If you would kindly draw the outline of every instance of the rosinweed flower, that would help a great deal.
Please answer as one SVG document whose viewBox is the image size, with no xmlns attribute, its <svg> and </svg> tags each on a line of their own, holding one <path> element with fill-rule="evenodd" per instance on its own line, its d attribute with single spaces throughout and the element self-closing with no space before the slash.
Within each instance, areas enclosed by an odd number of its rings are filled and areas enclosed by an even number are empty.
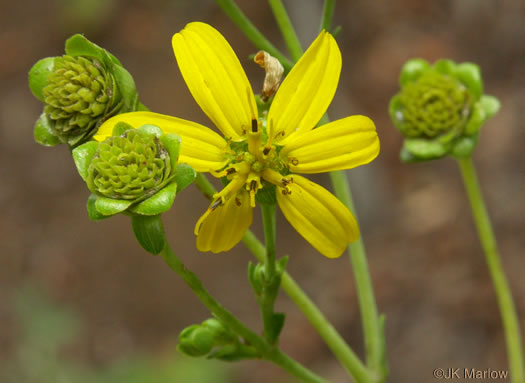
<svg viewBox="0 0 525 383">
<path fill-rule="evenodd" d="M 208 172 L 217 177 L 226 177 L 229 181 L 222 191 L 214 195 L 210 206 L 196 224 L 197 248 L 202 251 L 220 252 L 229 250 L 239 242 L 251 223 L 257 192 L 275 184 L 277 202 L 288 221 L 311 245 L 324 255 L 331 258 L 340 256 L 348 244 L 360 236 L 357 223 L 349 210 L 330 192 L 296 173 L 318 173 L 351 168 L 370 162 L 379 153 L 379 142 L 373 122 L 365 116 L 351 116 L 313 129 L 326 111 L 335 93 L 341 69 L 341 55 L 335 39 L 328 33 L 323 31 L 312 44 L 285 79 L 276 93 L 266 119 L 259 119 L 255 98 L 252 89 L 236 55 L 222 35 L 208 24 L 190 23 L 172 39 L 175 56 L 186 83 L 195 100 L 223 134 L 225 139 L 204 126 L 177 118 L 146 112 L 127 113 L 112 118 L 102 125 L 94 139 L 105 140 L 115 122 L 123 121 L 136 127 L 146 123 L 156 124 L 164 131 L 177 133 L 182 140 L 180 161 L 187 163 L 199 172 Z"/>
<path fill-rule="evenodd" d="M 404 146 L 401 153 L 402 161 L 409 162 L 435 159 L 450 154 L 457 157 L 469 157 L 476 146 L 479 130 L 484 122 L 499 110 L 499 101 L 494 97 L 483 94 L 483 84 L 478 66 L 472 63 L 457 64 L 450 60 L 439 60 L 432 66 L 422 59 L 412 59 L 405 64 L 401 72 L 400 79 L 401 90 L 390 101 L 390 115 L 395 125 L 405 137 Z"/>
<path fill-rule="evenodd" d="M 80 174 L 93 194 L 88 201 L 88 213 L 92 219 L 101 219 L 122 212 L 149 216 L 161 214 L 169 209 L 173 203 L 176 193 L 192 182 L 195 177 L 195 171 L 186 164 L 178 164 L 180 145 L 180 137 L 173 133 L 165 134 L 156 126 L 146 125 L 136 129 L 124 123 L 119 123 L 113 130 L 113 135 L 108 137 L 102 142 L 91 141 L 73 149 L 73 158 Z"/>
<path fill-rule="evenodd" d="M 34 96 L 44 103 L 44 112 L 37 121 L 34 132 L 35 140 L 44 146 L 52 146 L 63 142 L 74 147 L 90 139 L 104 120 L 118 113 L 134 111 L 138 106 L 138 98 L 133 79 L 116 58 L 104 49 L 94 44 L 81 35 L 75 35 L 66 41 L 65 56 L 44 58 L 33 66 L 29 74 L 29 84 Z"/>
</svg>

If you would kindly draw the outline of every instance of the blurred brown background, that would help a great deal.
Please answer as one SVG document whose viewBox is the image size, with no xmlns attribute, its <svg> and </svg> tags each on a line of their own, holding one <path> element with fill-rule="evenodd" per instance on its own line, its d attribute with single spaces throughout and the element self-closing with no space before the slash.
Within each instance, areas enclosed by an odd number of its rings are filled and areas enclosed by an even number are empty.
<svg viewBox="0 0 525 383">
<path fill-rule="evenodd" d="M 525 132 L 522 114 L 525 96 L 525 3 L 518 0 L 403 0 L 384 2 L 360 0 L 338 1 L 334 24 L 344 27 L 338 41 L 344 58 L 339 89 L 329 111 L 333 119 L 361 113 L 375 120 L 382 145 L 381 155 L 371 164 L 349 172 L 367 249 L 379 309 L 387 316 L 387 339 L 392 383 L 433 382 L 433 369 L 455 367 L 506 369 L 505 348 L 497 304 L 456 164 L 450 159 L 418 165 L 402 165 L 397 158 L 402 140 L 387 116 L 388 100 L 397 90 L 398 71 L 406 59 L 417 56 L 432 61 L 442 57 L 475 62 L 481 66 L 487 93 L 497 96 L 504 107 L 483 129 L 475 159 L 522 324 L 525 333 L 525 203 Z M 33 143 L 32 128 L 43 106 L 28 92 L 27 71 L 40 57 L 62 55 L 64 40 L 77 31 L 115 54 L 135 78 L 142 102 L 157 112 L 171 114 L 210 125 L 184 85 L 171 50 L 170 37 L 192 20 L 206 21 L 221 31 L 236 51 L 256 91 L 262 86 L 263 72 L 246 58 L 256 50 L 212 0 L 141 0 L 3 1 L 0 16 L 0 79 L 2 87 L 0 105 L 0 360 L 6 362 L 18 355 L 23 330 L 15 299 L 28 281 L 59 306 L 75 311 L 83 324 L 80 334 L 59 353 L 61 360 L 72 361 L 87 368 L 105 369 L 125 356 L 140 353 L 161 357 L 166 349 L 171 349 L 181 328 L 209 317 L 202 305 L 160 259 L 148 255 L 134 242 L 127 217 L 118 217 L 99 223 L 90 222 L 84 209 L 88 193 L 65 147 L 45 148 Z M 193 225 L 208 204 L 192 186 L 180 196 L 165 219 L 172 246 L 223 303 L 254 328 L 261 329 L 257 309 L 246 276 L 247 261 L 253 258 L 241 243 L 230 254 L 199 254 L 194 246 Z M 358 353 L 362 354 L 361 327 L 353 279 L 347 254 L 336 260 L 324 259 L 293 230 L 281 215 L 278 224 L 278 254 L 291 253 L 289 270 Z M 283 293 L 277 307 L 288 314 L 281 342 L 285 350 L 333 382 L 349 382 L 340 366 L 293 303 Z M 294 0 L 285 2 L 305 48 L 318 34 L 322 0 Z M 265 362 L 243 362 L 231 366 L 230 382 L 293 382 L 292 378 Z M 266 1 L 238 2 L 262 32 L 284 50 L 281 38 Z M 30 382 L 47 382 L 42 374 Z M 328 186 L 327 176 L 315 179 Z M 261 235 L 258 222 L 253 229 Z"/>
</svg>

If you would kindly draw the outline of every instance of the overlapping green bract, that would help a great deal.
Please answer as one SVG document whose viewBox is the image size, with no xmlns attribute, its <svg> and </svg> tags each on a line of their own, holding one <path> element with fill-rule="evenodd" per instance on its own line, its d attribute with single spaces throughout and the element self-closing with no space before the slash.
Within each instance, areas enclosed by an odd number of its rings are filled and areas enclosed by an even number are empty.
<svg viewBox="0 0 525 383">
<path fill-rule="evenodd" d="M 81 35 L 74 35 L 66 41 L 65 56 L 45 58 L 37 62 L 29 71 L 29 85 L 32 92 L 44 105 L 44 112 L 37 121 L 34 132 L 35 140 L 44 146 L 52 146 L 62 143 L 75 147 L 89 140 L 104 121 L 115 114 L 134 111 L 140 108 L 137 91 L 132 77 L 114 56 L 102 48 L 91 42 Z"/>
<path fill-rule="evenodd" d="M 134 130 L 129 130 L 120 136 L 110 137 L 105 141 L 99 144 L 97 152 L 90 165 L 88 172 L 88 186 L 92 191 L 105 197 L 135 201 L 153 194 L 167 182 L 171 173 L 170 158 L 169 154 L 156 137 L 151 138 L 143 135 Z"/>
<path fill-rule="evenodd" d="M 470 156 L 476 145 L 480 126 L 500 109 L 497 98 L 483 94 L 483 85 L 478 65 L 470 63 L 457 64 L 450 60 L 439 60 L 431 66 L 426 61 L 419 59 L 408 60 L 403 67 L 400 78 L 401 91 L 392 98 L 390 105 L 390 115 L 395 125 L 405 137 L 404 146 L 401 153 L 401 159 L 406 162 L 429 160 L 439 158 L 449 154 L 458 157 Z"/>
</svg>

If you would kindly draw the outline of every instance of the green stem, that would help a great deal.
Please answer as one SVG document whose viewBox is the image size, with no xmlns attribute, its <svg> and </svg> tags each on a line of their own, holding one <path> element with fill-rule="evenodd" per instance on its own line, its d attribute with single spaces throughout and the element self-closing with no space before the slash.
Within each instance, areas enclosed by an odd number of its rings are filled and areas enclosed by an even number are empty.
<svg viewBox="0 0 525 383">
<path fill-rule="evenodd" d="M 202 303 L 220 320 L 227 326 L 252 345 L 257 348 L 263 358 L 275 363 L 304 382 L 313 383 L 327 383 L 327 381 L 312 372 L 296 361 L 291 358 L 276 347 L 268 343 L 262 338 L 253 332 L 231 313 L 215 300 L 204 287 L 201 281 L 197 278 L 195 274 L 188 269 L 170 248 L 166 240 L 166 244 L 160 254 L 171 269 L 178 274 L 191 289 Z"/>
<path fill-rule="evenodd" d="M 325 316 L 291 276 L 287 272 L 283 272 L 282 276 L 281 285 L 283 289 L 299 308 L 344 367 L 354 378 L 358 382 L 371 382 L 373 381 L 369 372 L 359 358 L 347 344 L 331 323 L 327 320 Z M 264 262 L 265 258 L 265 248 L 252 232 L 248 230 L 243 238 L 243 242 L 252 253 L 260 262 Z"/>
<path fill-rule="evenodd" d="M 385 362 L 385 343 L 381 320 L 378 315 L 371 279 L 366 258 L 366 251 L 362 240 L 362 236 L 357 240 L 349 245 L 349 254 L 353 269 L 354 276 L 356 281 L 357 292 L 365 341 L 365 347 L 368 365 L 370 369 L 380 376 L 380 381 L 385 378 L 386 374 L 383 366 Z M 331 181 L 336 195 L 354 214 L 357 218 L 349 184 L 346 175 L 344 171 L 336 171 L 330 173 Z"/>
<path fill-rule="evenodd" d="M 265 252 L 264 269 L 264 287 L 262 293 L 258 299 L 261 310 L 264 328 L 264 338 L 271 344 L 276 343 L 280 332 L 282 328 L 282 322 L 276 323 L 274 311 L 274 303 L 279 291 L 280 283 L 281 279 L 276 266 L 276 259 L 275 240 L 276 236 L 275 205 L 261 204 L 261 208 L 262 214 L 266 248 Z"/>
<path fill-rule="evenodd" d="M 332 22 L 335 6 L 335 0 L 325 0 L 323 8 L 323 13 L 321 25 L 320 30 L 325 30 L 329 32 L 331 31 L 332 26 Z"/>
<path fill-rule="evenodd" d="M 501 263 L 499 252 L 489 216 L 485 205 L 473 162 L 471 158 L 466 158 L 457 160 L 459 165 L 472 210 L 479 237 L 485 254 L 486 260 L 495 290 L 502 319 L 505 336 L 510 369 L 511 378 L 513 383 L 524 383 L 525 379 L 524 362 L 519 323 L 510 288 Z"/>
<path fill-rule="evenodd" d="M 253 24 L 242 11 L 233 0 L 216 0 L 216 2 L 245 35 L 258 49 L 265 51 L 279 60 L 287 72 L 292 68 L 293 63 L 287 58 L 272 44 L 265 37 Z"/>
<path fill-rule="evenodd" d="M 291 56 L 293 61 L 296 62 L 300 59 L 303 53 L 303 50 L 294 28 L 281 0 L 269 0 L 269 4 L 272 10 L 280 30 L 282 34 Z"/>
<path fill-rule="evenodd" d="M 372 382 L 371 375 L 359 358 L 349 346 L 342 337 L 315 304 L 287 272 L 283 272 L 281 281 L 281 285 L 283 289 L 299 308 L 344 367 L 355 379 L 358 382 Z M 252 254 L 257 258 L 259 262 L 264 263 L 266 259 L 266 251 L 265 247 L 256 237 L 251 230 L 247 230 L 242 240 L 245 245 Z M 216 191 L 205 175 L 198 173 L 195 183 L 209 200 Z"/>
</svg>

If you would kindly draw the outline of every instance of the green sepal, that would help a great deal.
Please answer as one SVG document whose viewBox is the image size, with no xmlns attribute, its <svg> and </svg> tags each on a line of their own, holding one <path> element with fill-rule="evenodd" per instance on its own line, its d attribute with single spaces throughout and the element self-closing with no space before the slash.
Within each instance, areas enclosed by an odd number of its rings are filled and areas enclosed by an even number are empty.
<svg viewBox="0 0 525 383">
<path fill-rule="evenodd" d="M 473 63 L 466 62 L 460 64 L 455 67 L 454 71 L 454 75 L 460 82 L 466 86 L 471 94 L 475 100 L 479 100 L 483 93 L 483 83 L 479 66 Z"/>
<path fill-rule="evenodd" d="M 249 260 L 248 269 L 248 279 L 256 295 L 259 296 L 262 294 L 264 286 L 260 279 L 260 268 L 261 267 L 257 268 L 260 264 L 255 265 L 250 261 Z"/>
<path fill-rule="evenodd" d="M 122 212 L 128 208 L 132 203 L 132 201 L 115 199 L 99 196 L 98 197 L 95 203 L 95 207 L 98 212 L 103 215 L 110 216 Z"/>
<path fill-rule="evenodd" d="M 429 68 L 429 63 L 425 60 L 417 58 L 413 59 L 407 61 L 402 68 L 399 81 L 402 88 L 407 83 L 416 81 L 420 76 L 423 72 Z"/>
<path fill-rule="evenodd" d="M 281 332 L 284 326 L 286 315 L 283 313 L 273 313 L 270 323 L 270 326 L 266 327 L 267 333 L 265 334 L 269 339 L 271 344 L 275 344 L 279 338 Z"/>
<path fill-rule="evenodd" d="M 261 356 L 256 348 L 252 346 L 245 345 L 240 343 L 234 344 L 228 344 L 213 352 L 207 357 L 211 358 L 216 359 L 227 362 L 233 362 L 241 360 L 252 359 L 260 358 Z"/>
<path fill-rule="evenodd" d="M 433 68 L 439 73 L 443 75 L 454 75 L 455 69 L 456 71 L 456 64 L 454 61 L 447 59 L 440 59 L 433 64 Z"/>
<path fill-rule="evenodd" d="M 402 131 L 401 126 L 403 122 L 402 117 L 402 104 L 399 95 L 396 95 L 391 98 L 389 105 L 389 113 L 392 120 L 396 128 Z"/>
<path fill-rule="evenodd" d="M 180 152 L 181 140 L 180 136 L 174 133 L 170 133 L 161 135 L 159 139 L 160 141 L 168 152 L 170 156 L 171 168 L 174 169 L 177 165 Z M 162 130 L 161 133 L 162 134 Z"/>
<path fill-rule="evenodd" d="M 135 111 L 138 104 L 138 95 L 135 84 L 133 78 L 129 72 L 124 68 L 122 66 L 113 64 L 110 69 L 115 78 L 118 85 L 119 90 L 124 101 L 125 111 Z"/>
<path fill-rule="evenodd" d="M 93 43 L 86 38 L 80 34 L 76 34 L 66 40 L 65 47 L 65 54 L 72 56 L 82 56 L 87 57 L 94 58 L 101 62 L 104 62 L 104 49 Z"/>
<path fill-rule="evenodd" d="M 214 344 L 214 333 L 209 329 L 196 324 L 188 327 L 181 331 L 178 338 L 177 350 L 182 353 L 189 356 L 197 357 L 206 355 L 212 351 Z"/>
<path fill-rule="evenodd" d="M 139 203 L 133 206 L 128 209 L 132 212 L 140 215 L 144 215 L 148 216 L 157 215 L 165 212 L 169 210 L 173 204 L 176 194 L 177 188 L 177 184 L 174 182 L 172 182 L 166 186 L 156 193 L 150 197 Z"/>
<path fill-rule="evenodd" d="M 88 216 L 91 220 L 96 221 L 109 218 L 111 216 L 107 216 L 102 214 L 97 211 L 95 204 L 98 197 L 94 194 L 91 194 L 88 199 L 87 204 L 87 208 Z"/>
<path fill-rule="evenodd" d="M 404 144 L 400 152 L 400 160 L 405 163 L 412 163 L 421 162 L 424 160 L 419 159 L 416 157 L 405 148 Z"/>
<path fill-rule="evenodd" d="M 46 102 L 45 101 L 43 93 L 43 89 L 48 85 L 48 76 L 53 71 L 54 65 L 55 57 L 49 57 L 40 60 L 32 66 L 30 70 L 28 75 L 29 85 L 31 91 L 36 98 L 42 102 Z"/>
<path fill-rule="evenodd" d="M 440 158 L 447 154 L 448 150 L 448 147 L 442 143 L 436 140 L 431 140 L 416 138 L 411 139 L 407 138 L 404 142 L 404 147 L 414 156 L 424 160 L 428 160 Z"/>
<path fill-rule="evenodd" d="M 261 204 L 274 205 L 277 203 L 276 192 L 276 186 L 272 184 L 270 184 L 263 180 L 263 188 L 257 191 L 255 198 L 257 202 Z"/>
<path fill-rule="evenodd" d="M 277 263 L 277 270 L 280 275 L 285 272 L 287 265 L 289 261 L 289 256 L 284 256 L 278 260 Z"/>
<path fill-rule="evenodd" d="M 146 124 L 148 125 L 143 125 L 137 129 L 137 133 L 138 132 L 148 137 L 154 138 L 152 137 L 160 138 L 163 134 L 162 130 L 157 126 L 155 125 Z"/>
<path fill-rule="evenodd" d="M 131 125 L 125 122 L 122 122 L 122 121 L 115 124 L 112 130 L 112 136 L 120 136 L 124 134 L 127 130 L 133 129 L 135 128 Z"/>
<path fill-rule="evenodd" d="M 480 106 L 485 112 L 486 115 L 486 119 L 490 118 L 498 112 L 501 106 L 500 102 L 496 97 L 488 95 L 483 95 L 478 102 Z"/>
<path fill-rule="evenodd" d="M 470 136 L 476 134 L 480 129 L 483 124 L 487 119 L 485 111 L 480 104 L 481 103 L 476 103 L 473 107 L 470 117 L 464 129 L 465 135 Z"/>
<path fill-rule="evenodd" d="M 472 136 L 464 136 L 457 139 L 454 143 L 454 145 L 451 150 L 451 155 L 457 158 L 466 158 L 471 156 L 476 146 L 478 136 L 474 135 Z"/>
<path fill-rule="evenodd" d="M 133 215 L 132 214 L 131 219 L 132 228 L 135 236 L 140 245 L 150 254 L 157 255 L 161 252 L 165 245 L 165 238 L 163 225 L 160 215 L 149 216 Z"/>
<path fill-rule="evenodd" d="M 96 153 L 98 146 L 98 142 L 90 141 L 75 148 L 72 152 L 73 159 L 80 175 L 84 181 L 88 182 L 88 172 L 89 166 L 92 160 Z"/>
<path fill-rule="evenodd" d="M 44 146 L 50 147 L 55 146 L 62 143 L 60 140 L 56 135 L 55 136 L 51 127 L 51 122 L 45 113 L 43 113 L 36 122 L 34 128 L 34 140 L 38 143 Z"/>
<path fill-rule="evenodd" d="M 139 101 L 137 106 L 136 111 L 150 111 L 150 109 L 144 105 L 144 104 Z"/>
<path fill-rule="evenodd" d="M 195 171 L 190 165 L 182 163 L 183 164 L 177 164 L 174 169 L 172 167 L 173 180 L 177 185 L 177 194 L 179 193 L 193 182 L 197 175 Z"/>
</svg>

